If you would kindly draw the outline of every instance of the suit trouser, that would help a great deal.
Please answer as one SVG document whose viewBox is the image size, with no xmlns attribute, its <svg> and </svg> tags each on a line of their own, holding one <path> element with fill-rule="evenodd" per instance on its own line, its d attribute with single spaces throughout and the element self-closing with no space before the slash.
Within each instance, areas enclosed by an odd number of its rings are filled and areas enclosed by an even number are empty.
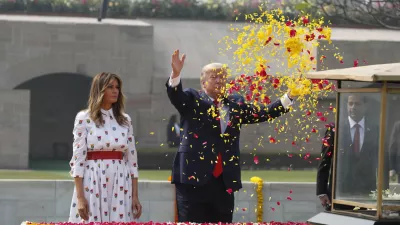
<svg viewBox="0 0 400 225">
<path fill-rule="evenodd" d="M 232 223 L 232 219 L 234 206 L 234 193 L 229 194 L 221 176 L 217 178 L 210 178 L 209 182 L 203 186 L 197 186 L 185 184 L 175 184 L 176 188 L 176 197 L 178 212 L 178 218 L 179 222 L 209 223 L 216 223 L 221 222 L 228 223 Z"/>
</svg>

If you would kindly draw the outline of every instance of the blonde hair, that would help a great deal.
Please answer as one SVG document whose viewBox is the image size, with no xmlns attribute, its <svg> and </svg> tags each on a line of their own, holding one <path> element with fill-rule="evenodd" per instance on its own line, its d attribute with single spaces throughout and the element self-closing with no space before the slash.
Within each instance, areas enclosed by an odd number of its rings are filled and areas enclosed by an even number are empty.
<svg viewBox="0 0 400 225">
<path fill-rule="evenodd" d="M 94 121 L 96 125 L 104 125 L 104 122 L 102 118 L 101 107 L 103 100 L 105 90 L 112 80 L 116 80 L 119 85 L 119 93 L 118 97 L 117 102 L 112 104 L 112 108 L 114 116 L 119 125 L 129 125 L 127 119 L 124 115 L 125 97 L 122 92 L 122 81 L 118 75 L 110 73 L 103 72 L 98 74 L 94 77 L 91 85 L 90 94 L 88 102 L 88 111 L 90 118 Z"/>
<path fill-rule="evenodd" d="M 201 73 L 200 81 L 201 85 L 206 78 L 206 75 L 210 73 L 208 72 L 217 71 L 226 72 L 228 68 L 225 64 L 220 63 L 216 62 L 208 64 L 204 66 L 203 67 Z"/>
</svg>

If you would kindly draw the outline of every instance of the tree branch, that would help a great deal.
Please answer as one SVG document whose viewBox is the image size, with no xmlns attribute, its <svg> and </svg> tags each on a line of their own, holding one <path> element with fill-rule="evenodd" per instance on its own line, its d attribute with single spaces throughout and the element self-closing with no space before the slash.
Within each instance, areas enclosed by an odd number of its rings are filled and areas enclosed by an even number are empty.
<svg viewBox="0 0 400 225">
<path fill-rule="evenodd" d="M 400 0 L 304 0 L 310 7 L 315 9 L 323 14 L 332 18 L 338 18 L 343 19 L 356 24 L 374 26 L 378 26 L 390 29 L 400 30 Z"/>
</svg>

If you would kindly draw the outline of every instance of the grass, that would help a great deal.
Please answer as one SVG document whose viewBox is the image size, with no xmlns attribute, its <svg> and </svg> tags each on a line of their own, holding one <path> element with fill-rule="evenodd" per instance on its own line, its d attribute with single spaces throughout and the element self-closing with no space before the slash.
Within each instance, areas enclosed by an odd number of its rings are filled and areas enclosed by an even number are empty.
<svg viewBox="0 0 400 225">
<path fill-rule="evenodd" d="M 242 181 L 249 181 L 251 177 L 256 176 L 260 177 L 266 182 L 315 182 L 316 178 L 316 171 L 285 171 L 263 170 L 258 170 L 250 171 L 242 171 Z M 46 180 L 67 179 L 72 179 L 69 175 L 68 170 L 60 170 L 56 171 L 50 170 L 0 170 L 0 179 L 42 179 Z M 171 173 L 171 170 L 140 170 L 140 176 L 139 180 L 162 180 L 167 181 Z"/>
<path fill-rule="evenodd" d="M 72 179 L 69 174 L 69 169 L 68 161 L 58 160 L 46 160 L 42 161 L 30 161 L 30 170 L 0 170 L 0 179 L 33 179 L 56 180 Z M 292 171 L 280 170 L 242 170 L 242 181 L 250 181 L 250 177 L 256 176 L 260 177 L 266 182 L 315 182 L 316 178 L 316 171 L 301 170 L 297 171 L 293 170 Z M 167 181 L 171 174 L 171 170 L 139 170 L 139 180 L 162 180 Z"/>
</svg>

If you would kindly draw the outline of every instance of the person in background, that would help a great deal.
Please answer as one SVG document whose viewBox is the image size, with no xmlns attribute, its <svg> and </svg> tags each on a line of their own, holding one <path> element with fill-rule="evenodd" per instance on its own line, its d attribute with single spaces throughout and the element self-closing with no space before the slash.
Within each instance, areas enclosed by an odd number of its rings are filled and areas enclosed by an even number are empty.
<svg viewBox="0 0 400 225">
<path fill-rule="evenodd" d="M 331 210 L 332 195 L 333 163 L 335 128 L 335 124 L 331 123 L 328 127 L 326 131 L 323 139 L 323 143 L 321 149 L 321 158 L 320 162 L 318 166 L 317 176 L 317 180 L 316 185 L 317 183 L 316 193 L 320 200 L 321 204 L 327 212 Z M 354 207 L 347 206 L 343 205 L 342 209 L 346 209 L 350 210 L 354 208 Z"/>
<path fill-rule="evenodd" d="M 177 121 L 177 114 L 176 116 L 175 114 L 171 116 L 169 121 L 167 125 L 167 138 L 168 146 L 171 148 L 179 146 L 180 138 L 180 127 Z"/>
<path fill-rule="evenodd" d="M 340 122 L 340 139 L 338 142 L 338 154 L 340 154 L 340 160 L 336 172 L 337 179 L 335 188 L 339 196 L 363 195 L 367 196 L 377 189 L 377 181 L 379 142 L 379 131 L 378 126 L 373 123 L 373 119 L 366 118 L 367 100 L 366 96 L 356 93 L 349 95 L 346 100 L 347 112 L 348 118 L 344 117 Z M 317 188 L 316 193 L 320 200 L 322 206 L 329 210 L 332 200 L 332 191 L 334 144 L 335 124 L 330 124 L 325 134 L 321 152 L 321 160 L 318 167 L 317 178 Z M 387 167 L 385 167 L 383 188 L 386 190 L 389 186 Z M 355 207 L 344 205 L 338 205 L 337 209 L 350 210 Z"/>
<path fill-rule="evenodd" d="M 400 173 L 396 173 L 400 171 L 400 125 L 400 121 L 397 121 L 394 125 L 390 136 L 389 143 L 389 158 L 390 170 L 389 175 L 392 180 L 396 180 L 396 174 L 397 176 L 397 182 L 400 183 Z"/>
<path fill-rule="evenodd" d="M 94 222 L 130 222 L 140 217 L 142 208 L 138 196 L 138 162 L 131 117 L 124 112 L 124 96 L 122 92 L 122 81 L 117 75 L 110 73 L 100 73 L 95 76 L 92 82 L 88 104 L 88 108 L 77 113 L 73 130 L 73 155 L 70 161 L 71 175 L 74 179 L 75 186 L 72 199 L 69 218 L 69 222 L 78 223 L 83 221 Z"/>
</svg>

